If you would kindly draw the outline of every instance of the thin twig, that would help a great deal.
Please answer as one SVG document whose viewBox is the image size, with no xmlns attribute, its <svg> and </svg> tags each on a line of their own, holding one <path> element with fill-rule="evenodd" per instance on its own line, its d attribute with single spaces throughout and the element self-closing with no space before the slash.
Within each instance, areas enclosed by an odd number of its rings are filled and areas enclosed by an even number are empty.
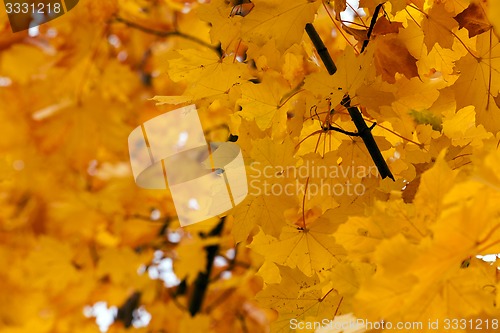
<svg viewBox="0 0 500 333">
<path fill-rule="evenodd" d="M 367 33 L 367 37 L 363 42 L 361 53 L 363 53 L 369 42 L 375 25 L 378 18 L 379 13 L 383 5 L 383 3 L 378 5 L 377 5 L 374 11 L 369 28 Z"/>
<path fill-rule="evenodd" d="M 177 30 L 170 31 L 166 31 L 158 30 L 147 27 L 141 25 L 118 16 L 115 17 L 115 21 L 122 23 L 132 28 L 139 30 L 143 32 L 165 38 L 166 37 L 177 36 L 189 40 L 198 44 L 202 46 L 210 49 L 217 53 L 221 57 L 222 55 L 222 50 L 220 45 L 215 46 L 205 42 L 202 40 L 190 35 L 181 32 Z"/>
<path fill-rule="evenodd" d="M 323 2 L 323 6 L 328 15 L 332 22 L 335 26 L 337 30 L 343 37 L 350 46 L 352 47 L 356 54 L 359 54 L 359 52 L 349 39 L 345 34 L 342 28 L 338 26 L 337 22 L 335 20 L 328 9 L 324 1 Z"/>
</svg>

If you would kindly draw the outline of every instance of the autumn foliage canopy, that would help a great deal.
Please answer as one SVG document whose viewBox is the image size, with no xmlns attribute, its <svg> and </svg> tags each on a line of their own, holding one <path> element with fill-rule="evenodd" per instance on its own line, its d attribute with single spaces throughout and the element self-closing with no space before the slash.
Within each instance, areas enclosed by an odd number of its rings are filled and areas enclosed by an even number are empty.
<svg viewBox="0 0 500 333">
<path fill-rule="evenodd" d="M 361 319 L 366 322 L 423 323 L 422 327 L 378 329 L 389 332 L 493 332 L 499 330 L 500 306 L 500 192 L 500 0 L 364 0 L 347 2 L 343 0 L 181 0 L 82 0 L 71 12 L 38 27 L 13 34 L 2 8 L 0 24 L 0 332 L 16 333 L 165 332 L 341 332 L 333 327 L 312 327 L 312 323 Z M 127 137 L 134 128 L 158 115 L 191 104 L 195 104 L 208 141 L 235 141 L 244 155 L 249 189 L 247 199 L 226 214 L 186 227 L 180 227 L 170 191 L 138 188 L 131 173 Z M 392 177 L 381 174 L 364 140 L 371 133 Z M 310 22 L 327 49 L 317 48 L 304 28 Z M 322 58 L 328 53 L 337 69 L 329 73 Z M 363 135 L 352 118 L 354 111 L 367 127 Z M 427 324 L 438 321 L 438 331 Z M 103 324 L 103 312 L 112 317 Z"/>
</svg>

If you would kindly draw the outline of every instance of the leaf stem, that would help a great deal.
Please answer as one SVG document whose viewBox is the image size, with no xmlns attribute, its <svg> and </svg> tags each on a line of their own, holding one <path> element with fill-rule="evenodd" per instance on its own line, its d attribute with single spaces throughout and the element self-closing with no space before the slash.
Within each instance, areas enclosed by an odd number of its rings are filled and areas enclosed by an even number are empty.
<svg viewBox="0 0 500 333">
<path fill-rule="evenodd" d="M 353 49 L 356 53 L 357 54 L 359 54 L 359 52 L 356 48 L 351 42 L 348 37 L 344 34 L 343 29 L 337 25 L 337 23 L 334 18 L 333 18 L 324 1 L 323 2 L 323 6 L 329 17 L 335 26 L 338 32 L 340 32 L 340 33 L 346 41 Z"/>
</svg>

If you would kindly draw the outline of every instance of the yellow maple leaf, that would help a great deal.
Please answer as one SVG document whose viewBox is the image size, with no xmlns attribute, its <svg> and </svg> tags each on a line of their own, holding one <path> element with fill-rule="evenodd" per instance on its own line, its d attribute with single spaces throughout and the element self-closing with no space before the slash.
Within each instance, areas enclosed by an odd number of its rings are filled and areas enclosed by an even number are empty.
<svg viewBox="0 0 500 333">
<path fill-rule="evenodd" d="M 378 72 L 384 80 L 390 83 L 395 83 L 395 73 L 402 73 L 406 78 L 410 79 L 413 77 L 418 77 L 418 71 L 416 63 L 417 59 L 411 55 L 402 41 L 391 34 L 386 36 L 380 36 L 373 42 L 376 46 L 374 57 L 374 62 Z"/>
<path fill-rule="evenodd" d="M 491 311 L 493 306 L 493 295 L 481 289 L 486 284 L 491 284 L 491 279 L 477 261 L 473 266 L 460 269 L 460 261 L 451 267 L 440 260 L 434 260 L 428 256 L 431 250 L 436 252 L 436 248 L 429 248 L 429 243 L 424 244 L 420 247 L 410 244 L 400 235 L 391 240 L 387 241 L 377 249 L 376 254 L 378 264 L 377 271 L 361 289 L 356 296 L 355 308 L 360 316 L 374 320 L 379 320 L 383 317 L 386 322 L 407 321 L 415 321 L 442 320 L 451 316 L 459 319 L 478 314 L 482 311 Z M 425 332 L 432 332 L 431 327 L 423 326 L 418 329 Z M 423 264 L 425 258 L 432 260 Z"/>
<path fill-rule="evenodd" d="M 42 71 L 45 70 L 51 66 L 51 58 L 49 52 L 46 52 L 41 48 L 25 44 L 16 44 L 2 54 L 0 61 L 1 75 L 12 78 L 12 80 L 21 84 L 25 84 L 31 80 Z"/>
<path fill-rule="evenodd" d="M 330 284 L 337 292 L 345 297 L 347 303 L 349 302 L 348 297 L 354 295 L 358 291 L 361 284 L 375 272 L 375 266 L 372 264 L 360 262 L 343 262 L 333 267 L 327 276 L 327 281 L 330 281 Z"/>
<path fill-rule="evenodd" d="M 352 49 L 346 49 L 336 61 L 337 71 L 333 76 L 324 71 L 311 74 L 305 79 L 304 88 L 308 90 L 315 96 L 330 99 L 333 105 L 339 104 L 345 94 L 349 94 L 353 99 L 357 90 L 365 81 L 369 77 L 373 76 L 374 73 L 372 64 L 373 60 L 373 48 L 370 47 L 362 54 L 357 57 Z"/>
<path fill-rule="evenodd" d="M 500 120 L 496 115 L 500 110 L 493 97 L 498 96 L 500 89 L 500 52 L 499 41 L 495 34 L 491 30 L 478 36 L 477 37 L 477 46 L 475 52 L 467 54 L 456 63 L 456 68 L 462 73 L 453 86 L 454 90 L 458 109 L 470 105 L 474 105 L 476 109 L 476 120 L 478 124 L 482 124 L 489 131 L 496 132 L 500 127 Z"/>
<path fill-rule="evenodd" d="M 241 27 L 241 21 L 242 17 L 238 15 L 231 16 L 232 7 L 225 0 L 214 0 L 204 4 L 197 9 L 197 13 L 200 19 L 210 23 L 211 24 L 210 35 L 212 43 L 220 42 L 222 49 L 229 53 L 232 48 L 236 48 L 239 40 Z"/>
<path fill-rule="evenodd" d="M 188 283 L 192 283 L 197 277 L 200 272 L 206 272 L 206 254 L 204 249 L 205 243 L 199 239 L 195 238 L 193 239 L 186 239 L 181 242 L 181 244 L 176 247 L 177 258 L 174 264 L 174 268 L 177 276 L 180 280 L 187 279 Z"/>
<path fill-rule="evenodd" d="M 471 0 L 430 0 L 427 2 L 429 5 L 443 3 L 446 10 L 453 14 L 454 15 L 461 13 L 463 11 L 468 7 L 471 2 Z"/>
<path fill-rule="evenodd" d="M 306 211 L 310 208 L 319 207 L 323 213 L 328 209 L 338 207 L 337 199 L 341 196 L 347 195 L 347 188 L 345 184 L 349 177 L 344 177 L 341 171 L 343 169 L 337 165 L 338 155 L 334 152 L 330 152 L 322 156 L 312 153 L 302 156 L 302 164 L 298 165 L 297 170 L 297 179 L 303 186 L 304 205 L 303 210 Z M 350 191 L 348 195 L 355 196 L 354 191 Z M 326 140 L 322 141 L 323 145 L 327 145 Z M 349 183 L 353 188 L 354 184 Z M 348 172 L 350 170 L 343 170 Z"/>
<path fill-rule="evenodd" d="M 179 329 L 179 333 L 205 332 L 209 333 L 213 332 L 210 327 L 211 318 L 204 314 L 199 314 L 194 317 L 191 316 L 186 313 L 182 318 Z"/>
<path fill-rule="evenodd" d="M 487 20 L 486 15 L 484 8 L 480 4 L 472 3 L 463 11 L 455 17 L 459 24 L 460 28 L 466 28 L 468 31 L 469 37 L 473 37 L 484 32 L 488 31 L 492 27 L 489 21 Z"/>
<path fill-rule="evenodd" d="M 316 318 L 327 319 L 332 319 L 337 314 L 331 310 L 340 307 L 338 312 L 342 313 L 341 297 L 333 289 L 329 292 L 323 292 L 320 288 L 313 288 L 321 283 L 316 276 L 310 277 L 305 276 L 301 271 L 284 266 L 279 266 L 281 281 L 279 284 L 268 284 L 265 289 L 257 294 L 256 298 L 261 305 L 276 310 L 279 315 L 278 319 L 271 324 L 271 328 L 272 332 L 289 332 L 290 328 L 291 320 L 299 321 L 305 319 L 309 316 Z"/>
<path fill-rule="evenodd" d="M 251 2 L 256 4 L 252 11 L 241 20 L 242 28 L 242 36 L 243 40 L 259 45 L 264 45 L 270 39 L 275 39 L 277 48 L 281 51 L 285 50 L 295 43 L 299 42 L 303 34 L 306 23 L 312 22 L 320 3 L 319 1 L 299 0 L 287 2 L 275 0 L 256 0 Z"/>
<path fill-rule="evenodd" d="M 287 109 L 289 105 L 289 100 L 286 105 L 282 103 L 283 98 L 290 88 L 285 80 L 274 74 L 270 73 L 264 76 L 262 82 L 258 83 L 247 82 L 241 85 L 241 99 L 237 101 L 241 106 L 242 110 L 238 114 L 248 120 L 254 120 L 260 129 L 264 130 L 272 126 L 274 132 L 279 132 L 284 130 L 286 125 Z"/>
<path fill-rule="evenodd" d="M 176 51 L 180 56 L 169 61 L 169 68 L 168 73 L 171 79 L 177 82 L 182 81 L 189 80 L 190 84 L 184 93 L 185 96 L 190 96 L 195 100 L 215 95 L 228 94 L 231 87 L 235 86 L 246 78 L 246 66 L 238 62 L 233 62 L 232 57 L 226 57 L 221 60 L 214 52 L 208 53 L 193 49 L 179 50 Z"/>
<path fill-rule="evenodd" d="M 345 252 L 343 248 L 335 243 L 335 239 L 331 236 L 338 226 L 329 219 L 332 215 L 327 212 L 324 216 L 319 218 L 306 226 L 305 230 L 299 226 L 285 226 L 282 231 L 279 239 L 264 234 L 262 231 L 254 237 L 250 247 L 256 252 L 266 256 L 270 260 L 278 264 L 285 265 L 293 268 L 297 267 L 305 274 L 309 276 L 327 269 L 327 267 L 332 267 L 340 261 Z"/>
<path fill-rule="evenodd" d="M 500 17 L 500 3 L 496 1 L 491 1 L 488 3 L 488 7 L 486 11 L 488 16 L 489 20 L 493 26 L 497 34 L 500 32 L 500 26 L 499 21 L 495 19 L 499 17 Z"/>
<path fill-rule="evenodd" d="M 427 233 L 426 226 L 416 218 L 416 210 L 414 206 L 410 204 L 405 204 L 401 199 L 385 202 L 376 202 L 373 210 L 368 217 L 362 216 L 354 216 L 349 218 L 347 222 L 341 225 L 335 234 L 338 243 L 346 249 L 350 257 L 355 258 L 362 258 L 371 257 L 374 251 L 383 240 L 394 236 L 401 233 L 410 239 L 417 240 L 421 239 Z"/>
<path fill-rule="evenodd" d="M 454 114 L 448 115 L 448 117 L 443 120 L 443 132 L 450 138 L 451 138 L 454 145 L 464 146 L 469 144 L 474 147 L 480 147 L 483 145 L 483 141 L 493 136 L 492 133 L 486 131 L 483 125 L 475 126 L 475 110 L 474 106 L 468 106 L 459 110 Z"/>
<path fill-rule="evenodd" d="M 34 287 L 57 292 L 64 290 L 69 284 L 76 281 L 78 277 L 76 269 L 72 263 L 74 254 L 70 246 L 54 238 L 45 236 L 40 239 L 38 243 L 25 260 L 25 272 L 27 275 L 27 279 L 33 283 Z"/>
<path fill-rule="evenodd" d="M 443 209 L 443 201 L 444 197 L 452 187 L 457 177 L 458 172 L 452 170 L 444 159 L 445 151 L 442 151 L 432 168 L 422 174 L 419 188 L 414 200 L 415 205 L 420 208 L 416 211 L 420 218 L 424 221 L 426 225 L 435 221 L 440 215 Z"/>
<path fill-rule="evenodd" d="M 128 283 L 138 279 L 137 269 L 142 262 L 142 258 L 131 249 L 125 247 L 123 248 L 107 248 L 101 252 L 100 259 L 97 269 L 97 273 L 99 277 L 108 277 L 116 284 Z"/>
<path fill-rule="evenodd" d="M 237 242 L 244 240 L 255 227 L 259 224 L 266 233 L 278 237 L 284 224 L 284 213 L 297 206 L 296 186 L 284 172 L 288 169 L 294 167 L 296 162 L 293 156 L 294 146 L 291 140 L 287 139 L 282 141 L 266 138 L 253 142 L 252 155 L 254 159 L 248 169 L 249 193 L 246 199 L 236 207 L 233 213 L 235 218 L 233 234 Z"/>
<path fill-rule="evenodd" d="M 454 38 L 451 31 L 459 25 L 453 18 L 453 14 L 447 10 L 445 4 L 436 2 L 431 8 L 428 13 L 424 18 L 422 22 L 422 29 L 424 33 L 424 42 L 429 52 L 437 42 L 440 45 L 444 48 L 450 48 L 453 46 Z"/>
</svg>

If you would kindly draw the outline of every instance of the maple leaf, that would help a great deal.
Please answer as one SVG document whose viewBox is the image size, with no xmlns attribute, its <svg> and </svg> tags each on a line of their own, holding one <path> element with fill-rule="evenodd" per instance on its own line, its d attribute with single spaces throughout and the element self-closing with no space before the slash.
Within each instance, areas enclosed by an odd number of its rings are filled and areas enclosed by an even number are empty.
<svg viewBox="0 0 500 333">
<path fill-rule="evenodd" d="M 362 287 L 357 297 L 370 305 L 362 306 L 364 314 L 377 319 L 382 313 L 387 319 L 402 320 L 414 320 L 428 318 L 441 318 L 452 313 L 459 318 L 475 315 L 492 307 L 492 295 L 485 292 L 478 292 L 481 287 L 489 278 L 482 269 L 476 267 L 469 271 L 465 270 L 461 264 L 464 258 L 473 257 L 478 253 L 495 252 L 498 248 L 498 225 L 494 216 L 499 208 L 491 202 L 498 194 L 496 190 L 488 190 L 480 183 L 470 180 L 454 185 L 453 181 L 447 181 L 444 188 L 439 190 L 440 197 L 433 200 L 441 202 L 441 211 L 436 222 L 430 227 L 433 232 L 432 238 L 423 238 L 419 245 L 412 244 L 401 236 L 397 236 L 379 245 L 374 255 L 380 266 L 372 280 Z M 446 174 L 447 165 L 440 161 L 422 182 L 427 186 L 421 184 L 415 205 L 426 207 L 424 196 L 429 193 L 431 188 L 436 189 L 438 183 L 431 174 Z M 465 300 L 458 303 L 451 300 L 459 298 Z M 409 309 L 419 309 L 415 312 L 408 312 Z M 396 273 L 396 280 L 390 281 Z M 442 312 L 443 307 L 450 312 Z M 382 298 L 384 304 L 379 303 Z"/>
<path fill-rule="evenodd" d="M 398 73 L 404 74 L 406 78 L 410 79 L 413 77 L 418 77 L 418 71 L 416 63 L 417 59 L 411 55 L 403 43 L 398 38 L 391 35 L 392 36 L 380 36 L 375 40 L 376 48 L 374 56 L 374 60 L 377 72 L 381 74 L 384 80 L 390 83 L 395 83 L 395 74 Z"/>
<path fill-rule="evenodd" d="M 265 138 L 266 139 L 256 140 L 253 144 L 252 155 L 255 156 L 255 160 L 251 165 L 248 176 L 249 180 L 249 195 L 234 211 L 235 220 L 233 234 L 237 242 L 246 239 L 249 233 L 254 229 L 256 225 L 260 225 L 265 232 L 270 235 L 278 236 L 281 232 L 282 227 L 285 226 L 284 213 L 296 206 L 297 200 L 295 186 L 284 171 L 295 166 L 295 160 L 292 153 L 294 149 L 293 143 L 288 139 L 281 142 Z"/>
<path fill-rule="evenodd" d="M 213 43 L 220 42 L 223 50 L 229 51 L 231 47 L 237 47 L 237 43 L 239 39 L 241 27 L 241 17 L 236 15 L 229 19 L 232 10 L 230 6 L 228 6 L 227 2 L 223 0 L 215 0 L 204 4 L 197 9 L 197 13 L 200 19 L 210 23 L 211 27 L 210 32 L 210 36 Z"/>
<path fill-rule="evenodd" d="M 367 41 L 367 30 L 365 29 L 358 29 L 344 25 L 343 24 L 342 29 L 345 31 L 350 35 L 354 37 L 358 42 L 359 43 L 363 43 L 366 39 Z"/>
<path fill-rule="evenodd" d="M 342 295 L 343 299 L 343 306 L 345 307 L 345 311 L 351 311 L 353 310 L 351 302 L 354 296 L 358 291 L 361 285 L 374 274 L 376 270 L 374 265 L 368 263 L 356 262 L 342 262 L 333 267 L 327 276 L 326 281 L 329 282 L 328 286 L 333 288 L 338 294 Z"/>
<path fill-rule="evenodd" d="M 399 233 L 403 233 L 407 237 L 413 239 L 420 239 L 427 233 L 426 228 L 426 224 L 416 218 L 415 206 L 403 203 L 402 199 L 387 203 L 376 203 L 372 217 L 355 216 L 348 219 L 347 223 L 342 224 L 334 234 L 338 243 L 344 247 L 351 258 L 371 256 L 373 252 L 384 239 L 393 237 Z M 404 221 L 404 224 L 400 223 L 394 223 L 394 221 Z"/>
<path fill-rule="evenodd" d="M 137 273 L 138 268 L 141 263 L 142 259 L 129 248 L 120 249 L 111 247 L 102 251 L 101 258 L 97 271 L 98 276 L 110 278 L 113 282 L 120 284 L 138 278 Z"/>
<path fill-rule="evenodd" d="M 371 14 L 372 13 L 373 13 L 377 5 L 378 5 L 384 2 L 381 0 L 374 1 L 372 0 L 360 0 L 359 3 L 359 7 L 365 8 L 369 10 Z"/>
<path fill-rule="evenodd" d="M 481 5 L 475 3 L 471 3 L 466 9 L 456 16 L 455 15 L 455 19 L 459 24 L 459 28 L 467 28 L 469 37 L 473 37 L 489 30 L 492 28 L 491 23 L 487 20 L 485 11 Z"/>
<path fill-rule="evenodd" d="M 459 110 L 452 116 L 443 121 L 443 132 L 452 139 L 452 144 L 463 146 L 470 144 L 473 146 L 478 146 L 482 145 L 484 140 L 492 137 L 492 134 L 486 131 L 483 125 L 475 126 L 475 117 L 474 106 L 470 106 Z"/>
<path fill-rule="evenodd" d="M 451 17 L 451 13 L 446 9 L 446 5 L 442 3 L 434 3 L 434 4 L 422 22 L 422 29 L 424 33 L 424 42 L 429 52 L 437 42 L 442 48 L 451 48 L 453 45 L 454 37 L 452 34 L 452 30 L 459 24 Z"/>
<path fill-rule="evenodd" d="M 337 226 L 329 221 L 329 217 L 333 214 L 327 212 L 324 217 L 321 217 L 309 224 L 304 229 L 299 226 L 285 226 L 282 230 L 279 239 L 266 235 L 261 232 L 254 237 L 250 247 L 255 251 L 263 255 L 267 255 L 268 259 L 278 264 L 300 269 L 306 276 L 311 276 L 315 273 L 323 271 L 328 267 L 331 267 L 340 262 L 343 255 L 345 253 L 343 248 L 335 243 L 332 233 L 336 230 Z"/>
<path fill-rule="evenodd" d="M 499 17 L 500 11 L 500 7 L 498 2 L 492 1 L 488 3 L 487 13 L 489 20 L 494 28 L 498 36 L 499 32 L 499 27 L 498 21 L 494 19 L 498 17 Z"/>
<path fill-rule="evenodd" d="M 297 170 L 308 170 L 304 175 L 298 175 L 298 179 L 303 186 L 304 205 L 303 210 L 307 211 L 309 207 L 320 207 L 323 212 L 327 211 L 328 209 L 338 207 L 338 197 L 346 194 L 345 188 L 342 183 L 348 181 L 350 174 L 345 177 L 340 171 L 341 167 L 337 165 L 338 155 L 333 151 L 321 156 L 319 154 L 311 153 L 307 154 L 302 157 L 302 165 L 298 166 Z M 322 142 L 324 146 L 329 145 L 328 149 L 336 149 L 335 144 L 332 147 L 330 139 L 326 139 Z"/>
<path fill-rule="evenodd" d="M 397 22 L 389 21 L 385 16 L 380 18 L 376 21 L 376 22 L 373 28 L 372 35 L 377 36 L 377 35 L 381 35 L 394 34 L 399 32 L 399 29 L 403 28 L 403 24 L 401 22 Z"/>
<path fill-rule="evenodd" d="M 477 48 L 476 52 L 467 54 L 455 64 L 458 70 L 462 73 L 453 86 L 454 90 L 458 109 L 470 105 L 475 105 L 477 114 L 476 119 L 478 124 L 483 124 L 487 130 L 496 131 L 500 126 L 498 117 L 494 116 L 499 109 L 495 103 L 493 97 L 497 96 L 500 90 L 500 58 L 499 53 L 500 51 L 499 42 L 495 35 L 491 31 L 477 36 Z"/>
<path fill-rule="evenodd" d="M 433 0 L 435 4 L 436 3 L 440 3 L 440 2 L 444 3 L 446 10 L 454 14 L 458 14 L 465 10 L 470 5 L 471 1 L 472 0 L 447 0 L 443 1 L 439 0 Z"/>
<path fill-rule="evenodd" d="M 285 50 L 295 43 L 298 43 L 302 36 L 304 31 L 305 24 L 313 21 L 316 12 L 319 6 L 319 1 L 299 0 L 291 2 L 286 2 L 274 0 L 256 0 L 251 2 L 255 4 L 255 6 L 249 15 L 245 16 L 241 21 L 242 27 L 242 36 L 243 40 L 259 45 L 263 45 L 270 39 L 275 39 L 277 43 L 276 46 L 281 52 Z"/>
<path fill-rule="evenodd" d="M 348 49 L 343 52 L 340 58 L 335 61 L 338 69 L 334 75 L 330 75 L 323 71 L 311 74 L 305 79 L 304 88 L 310 91 L 313 95 L 330 99 L 333 105 L 338 105 L 346 93 L 353 97 L 360 86 L 364 83 L 366 79 L 371 73 L 373 49 L 369 48 L 366 52 L 357 57 L 352 49 Z"/>
<path fill-rule="evenodd" d="M 176 249 L 178 258 L 174 264 L 177 277 L 181 280 L 186 279 L 190 284 L 194 281 L 200 272 L 206 272 L 206 255 L 204 251 L 205 244 L 198 239 L 187 239 L 180 244 Z"/>
<path fill-rule="evenodd" d="M 347 6 L 346 0 L 334 0 L 334 9 L 336 16 L 337 20 L 341 19 L 340 18 L 340 13 L 346 10 Z"/>
<path fill-rule="evenodd" d="M 286 92 L 288 92 L 289 88 L 286 82 L 275 75 L 270 74 L 263 77 L 263 81 L 259 83 L 248 82 L 241 85 L 241 91 L 242 97 L 238 102 L 242 108 L 240 115 L 248 120 L 254 120 L 260 129 L 264 130 L 270 127 L 274 124 L 273 128 L 277 128 L 278 132 L 284 128 L 286 120 L 286 115 L 287 107 L 283 107 L 282 103 L 282 99 Z"/>
<path fill-rule="evenodd" d="M 434 222 L 440 215 L 443 209 L 443 202 L 444 196 L 452 187 L 457 176 L 457 172 L 452 170 L 448 165 L 444 159 L 444 150 L 438 158 L 433 167 L 422 174 L 418 192 L 415 197 L 414 202 L 417 207 L 421 207 L 418 211 L 418 215 L 425 221 L 430 222 Z"/>
<path fill-rule="evenodd" d="M 189 96 L 196 100 L 214 95 L 227 94 L 230 88 L 243 81 L 246 77 L 245 72 L 246 67 L 240 63 L 234 63 L 231 59 L 227 57 L 221 60 L 215 53 L 200 53 L 198 50 L 191 49 L 187 50 L 178 50 L 179 57 L 170 60 L 168 73 L 172 80 L 177 82 L 188 80 L 192 83 L 187 88 L 183 95 Z"/>
<path fill-rule="evenodd" d="M 182 319 L 179 330 L 179 333 L 188 333 L 199 330 L 203 330 L 203 332 L 213 332 L 210 329 L 210 317 L 206 315 L 201 314 L 194 317 L 192 317 L 186 313 Z"/>
<path fill-rule="evenodd" d="M 272 323 L 272 332 L 289 332 L 290 328 L 290 320 L 294 319 L 298 320 L 305 319 L 309 316 L 325 319 L 331 319 L 337 314 L 344 313 L 340 308 L 336 313 L 331 310 L 339 307 L 341 307 L 342 299 L 335 291 L 323 292 L 319 289 L 313 287 L 320 283 L 318 277 L 306 277 L 303 273 L 298 270 L 283 266 L 278 266 L 282 281 L 278 284 L 270 284 L 262 291 L 258 293 L 256 297 L 259 303 L 268 308 L 275 309 L 279 314 L 278 319 Z M 309 290 L 306 292 L 300 292 L 303 290 Z"/>
<path fill-rule="evenodd" d="M 418 247 L 410 245 L 399 236 L 379 248 L 375 255 L 379 257 L 381 265 L 375 274 L 361 289 L 355 298 L 367 306 L 355 306 L 359 313 L 374 320 L 383 316 L 387 321 L 443 319 L 451 315 L 461 318 L 478 314 L 483 311 L 492 311 L 493 299 L 491 294 L 485 291 L 480 291 L 483 285 L 490 283 L 491 279 L 485 270 L 477 266 L 460 269 L 460 260 L 451 266 L 440 257 L 426 261 L 425 266 L 421 266 L 424 258 L 418 254 Z M 425 255 L 434 250 L 429 248 L 429 252 L 424 251 Z M 407 311 L 414 308 L 418 311 Z"/>
<path fill-rule="evenodd" d="M 425 325 L 430 319 L 493 320 L 499 318 L 500 290 L 497 271 L 500 250 L 499 193 L 500 88 L 498 42 L 498 0 L 414 0 L 362 1 L 351 9 L 361 15 L 344 22 L 348 1 L 290 1 L 244 0 L 180 1 L 113 0 L 106 2 L 80 2 L 77 10 L 25 32 L 11 35 L 6 14 L 0 15 L 0 127 L 0 171 L 0 267 L 0 313 L 4 332 L 62 332 L 73 326 L 86 333 L 100 330 L 99 306 L 120 313 L 107 332 L 125 332 L 125 326 L 140 326 L 149 320 L 135 320 L 133 315 L 151 314 L 150 322 L 139 331 L 198 332 L 288 332 L 293 319 L 304 324 L 333 319 L 357 320 L 340 314 L 353 311 L 358 318 L 391 321 L 418 321 L 424 323 L 423 331 L 436 332 Z M 197 105 L 207 141 L 230 141 L 240 146 L 245 159 L 250 192 L 248 198 L 220 221 L 219 217 L 181 229 L 170 192 L 137 189 L 130 171 L 125 139 L 131 130 L 159 114 L 187 102 Z M 365 121 L 378 123 L 371 130 L 397 181 L 380 180 L 361 139 L 333 129 L 356 130 L 341 101 L 347 93 Z M 313 23 L 327 49 L 314 50 L 304 30 L 306 23 Z M 338 71 L 330 77 L 319 64 L 318 55 L 331 54 Z M 363 187 L 363 194 L 332 193 L 331 189 L 347 190 L 348 183 Z M 300 166 L 328 170 L 327 175 L 298 174 Z M 362 167 L 368 174 L 352 176 L 352 168 Z M 367 45 L 362 52 L 349 33 Z M 207 247 L 216 258 L 207 263 Z M 175 126 L 166 130 L 167 136 L 176 135 Z M 316 332 L 339 332 L 324 326 Z M 273 191 L 264 194 L 264 180 Z"/>
</svg>

